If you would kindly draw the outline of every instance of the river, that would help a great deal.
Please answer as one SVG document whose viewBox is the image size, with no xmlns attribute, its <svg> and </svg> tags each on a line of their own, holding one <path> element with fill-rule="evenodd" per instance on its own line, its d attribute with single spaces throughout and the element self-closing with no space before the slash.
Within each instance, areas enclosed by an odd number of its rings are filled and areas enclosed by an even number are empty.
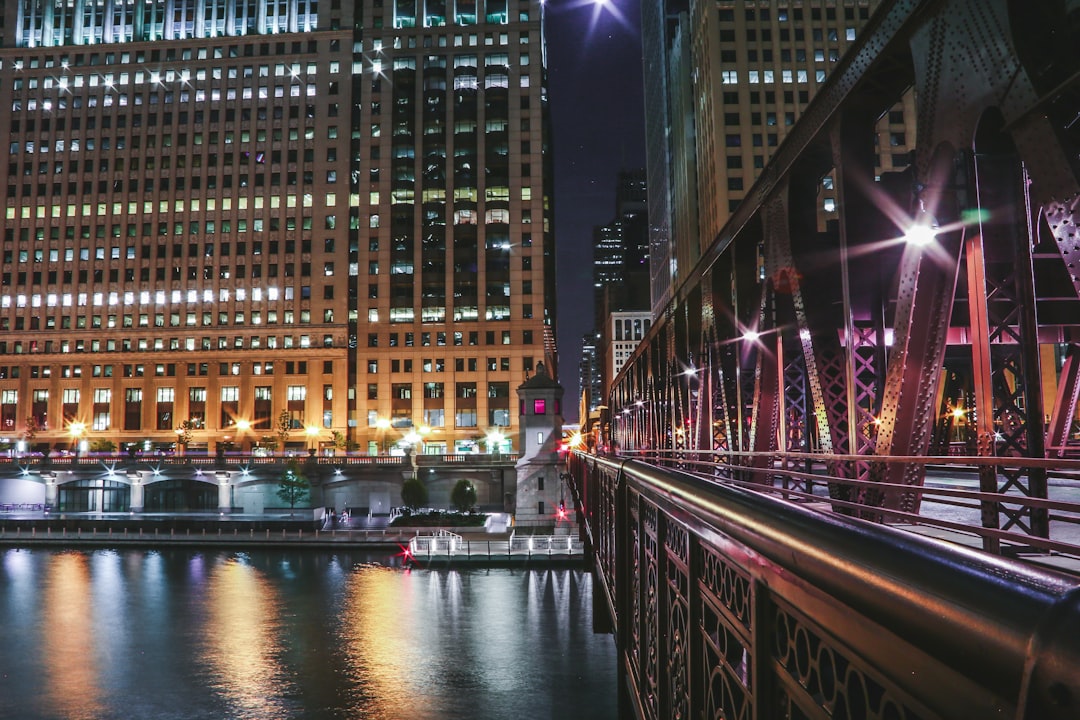
<svg viewBox="0 0 1080 720">
<path fill-rule="evenodd" d="M 583 569 L 518 569 L 408 570 L 389 553 L 284 549 L 246 552 L 189 549 L 53 550 L 2 548 L 0 552 L 0 719 L 25 720 L 275 720 L 280 719 L 461 720 L 598 719 L 616 718 L 614 638 L 592 632 L 593 581 Z"/>
</svg>

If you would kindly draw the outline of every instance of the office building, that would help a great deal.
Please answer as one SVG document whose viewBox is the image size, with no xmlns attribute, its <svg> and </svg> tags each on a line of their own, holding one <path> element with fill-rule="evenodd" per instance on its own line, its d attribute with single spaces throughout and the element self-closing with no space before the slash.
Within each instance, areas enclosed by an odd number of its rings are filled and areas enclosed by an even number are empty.
<svg viewBox="0 0 1080 720">
<path fill-rule="evenodd" d="M 663 109 L 646 115 L 654 318 L 703 253 L 715 241 L 776 150 L 873 13 L 878 0 L 782 0 L 766 3 L 744 0 L 708 2 L 663 0 L 642 4 L 646 91 L 651 107 Z M 914 139 L 913 98 L 905 97 L 879 122 L 877 166 L 879 174 L 905 168 Z M 819 230 L 825 231 L 837 216 L 832 176 L 821 179 Z"/>
<path fill-rule="evenodd" d="M 606 391 L 614 377 L 611 371 L 611 362 L 603 362 L 604 357 L 610 359 L 614 337 L 611 333 L 611 318 L 614 313 L 644 311 L 648 314 L 650 307 L 648 196 L 645 170 L 618 172 L 615 196 L 615 216 L 607 225 L 594 227 L 593 271 L 596 342 L 594 353 L 596 361 L 591 379 L 595 384 L 590 410 L 606 402 Z"/>
<path fill-rule="evenodd" d="M 609 316 L 605 332 L 608 340 L 605 344 L 604 366 L 605 382 L 609 384 L 618 374 L 652 325 L 651 313 L 647 310 L 627 312 L 613 312 Z"/>
<path fill-rule="evenodd" d="M 582 393 L 581 406 L 585 413 L 595 410 L 605 402 L 603 395 L 602 373 L 600 365 L 600 356 L 598 352 L 601 336 L 599 330 L 585 334 L 582 339 L 581 358 L 579 365 L 579 387 Z M 580 417 L 585 417 L 584 413 Z"/>
<path fill-rule="evenodd" d="M 81 441 L 164 449 L 186 421 L 192 448 L 249 448 L 272 439 L 284 418 L 290 446 L 386 449 L 412 431 L 428 453 L 470 449 L 490 431 L 517 436 L 511 392 L 544 357 L 554 365 L 554 272 L 541 0 L 145 0 L 75 0 L 62 4 L 15 0 L 4 4 L 0 37 L 0 135 L 7 138 L 0 320 L 0 438 L 56 448 Z"/>
</svg>

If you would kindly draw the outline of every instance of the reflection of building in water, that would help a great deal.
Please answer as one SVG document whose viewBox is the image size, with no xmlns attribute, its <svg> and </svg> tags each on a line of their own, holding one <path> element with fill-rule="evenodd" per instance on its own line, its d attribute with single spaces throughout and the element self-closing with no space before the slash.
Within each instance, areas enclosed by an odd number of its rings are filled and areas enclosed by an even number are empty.
<svg viewBox="0 0 1080 720">
<path fill-rule="evenodd" d="M 95 620 L 94 596 L 88 557 L 80 552 L 57 556 L 47 567 L 49 575 L 42 601 L 41 615 L 49 620 L 42 623 L 44 672 L 42 680 L 45 686 L 44 694 L 51 713 L 57 717 L 72 718 L 100 718 L 105 709 L 96 660 L 101 653 L 98 644 L 102 638 Z"/>
<path fill-rule="evenodd" d="M 350 576 L 344 601 L 340 632 L 344 674 L 358 687 L 363 687 L 365 692 L 355 708 L 358 717 L 392 718 L 409 717 L 409 710 L 423 694 L 429 673 L 435 670 L 425 665 L 430 653 L 437 654 L 440 622 L 423 611 L 426 607 L 446 601 L 445 596 L 434 602 L 413 596 L 411 584 L 401 574 L 378 568 L 363 568 Z M 459 579 L 457 574 L 441 575 L 431 573 L 432 583 L 439 577 Z"/>
<path fill-rule="evenodd" d="M 283 670 L 285 649 L 281 615 L 281 604 L 273 588 L 256 569 L 235 559 L 215 566 L 211 571 L 205 591 L 207 622 L 202 628 L 205 661 L 209 666 L 218 692 L 237 712 L 240 717 L 263 718 L 286 716 L 286 708 L 282 706 L 280 688 L 290 681 Z"/>
</svg>

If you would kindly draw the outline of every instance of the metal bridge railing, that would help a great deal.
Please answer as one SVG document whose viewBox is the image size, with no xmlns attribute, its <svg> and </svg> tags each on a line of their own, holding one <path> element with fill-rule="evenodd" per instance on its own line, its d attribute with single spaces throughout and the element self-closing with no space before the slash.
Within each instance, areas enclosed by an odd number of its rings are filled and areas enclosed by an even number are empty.
<svg viewBox="0 0 1080 720">
<path fill-rule="evenodd" d="M 836 513 L 824 513 L 738 486 L 621 458 L 601 458 L 577 453 L 569 461 L 572 488 L 594 550 L 600 583 L 615 622 L 625 690 L 623 715 L 652 719 L 677 717 L 772 718 L 1022 718 L 1050 720 L 1080 717 L 1080 581 L 1066 575 Z"/>
<path fill-rule="evenodd" d="M 823 511 L 858 516 L 1032 562 L 1080 570 L 1080 460 L 960 456 L 877 457 L 802 453 L 691 452 L 679 451 L 633 452 L 622 455 L 651 464 L 679 470 L 713 481 L 740 485 Z M 839 471 L 870 465 L 903 464 L 924 480 L 922 485 L 894 484 L 842 476 Z M 1008 482 L 1006 474 L 1029 474 L 1038 470 L 1046 476 L 1047 498 L 1026 496 Z"/>
</svg>

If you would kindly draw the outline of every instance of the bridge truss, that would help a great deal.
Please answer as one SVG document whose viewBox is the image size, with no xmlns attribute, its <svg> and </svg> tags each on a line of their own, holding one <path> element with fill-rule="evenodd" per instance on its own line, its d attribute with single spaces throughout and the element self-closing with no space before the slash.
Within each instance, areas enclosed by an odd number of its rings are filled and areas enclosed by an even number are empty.
<svg viewBox="0 0 1080 720">
<path fill-rule="evenodd" d="M 1073 1 L 1034 3 L 1019 0 L 895 0 L 883 3 L 791 132 L 749 194 L 689 276 L 611 387 L 609 435 L 620 453 L 650 450 L 673 456 L 714 457 L 719 467 L 761 464 L 790 451 L 819 453 L 833 476 L 857 482 L 830 484 L 832 498 L 872 508 L 917 513 L 924 478 L 925 464 L 882 462 L 884 458 L 951 454 L 977 457 L 1052 458 L 1068 454 L 1080 388 L 1080 28 L 1080 10 Z M 917 122 L 914 162 L 906 172 L 874 177 L 875 122 L 905 96 L 914 98 Z M 983 463 L 979 473 L 981 492 L 1047 498 L 1046 467 Z M 983 504 L 982 525 L 1047 538 L 1049 523 L 1045 505 L 988 501 Z M 832 175 L 837 193 L 837 218 L 822 229 L 817 211 L 822 178 Z"/>
</svg>

